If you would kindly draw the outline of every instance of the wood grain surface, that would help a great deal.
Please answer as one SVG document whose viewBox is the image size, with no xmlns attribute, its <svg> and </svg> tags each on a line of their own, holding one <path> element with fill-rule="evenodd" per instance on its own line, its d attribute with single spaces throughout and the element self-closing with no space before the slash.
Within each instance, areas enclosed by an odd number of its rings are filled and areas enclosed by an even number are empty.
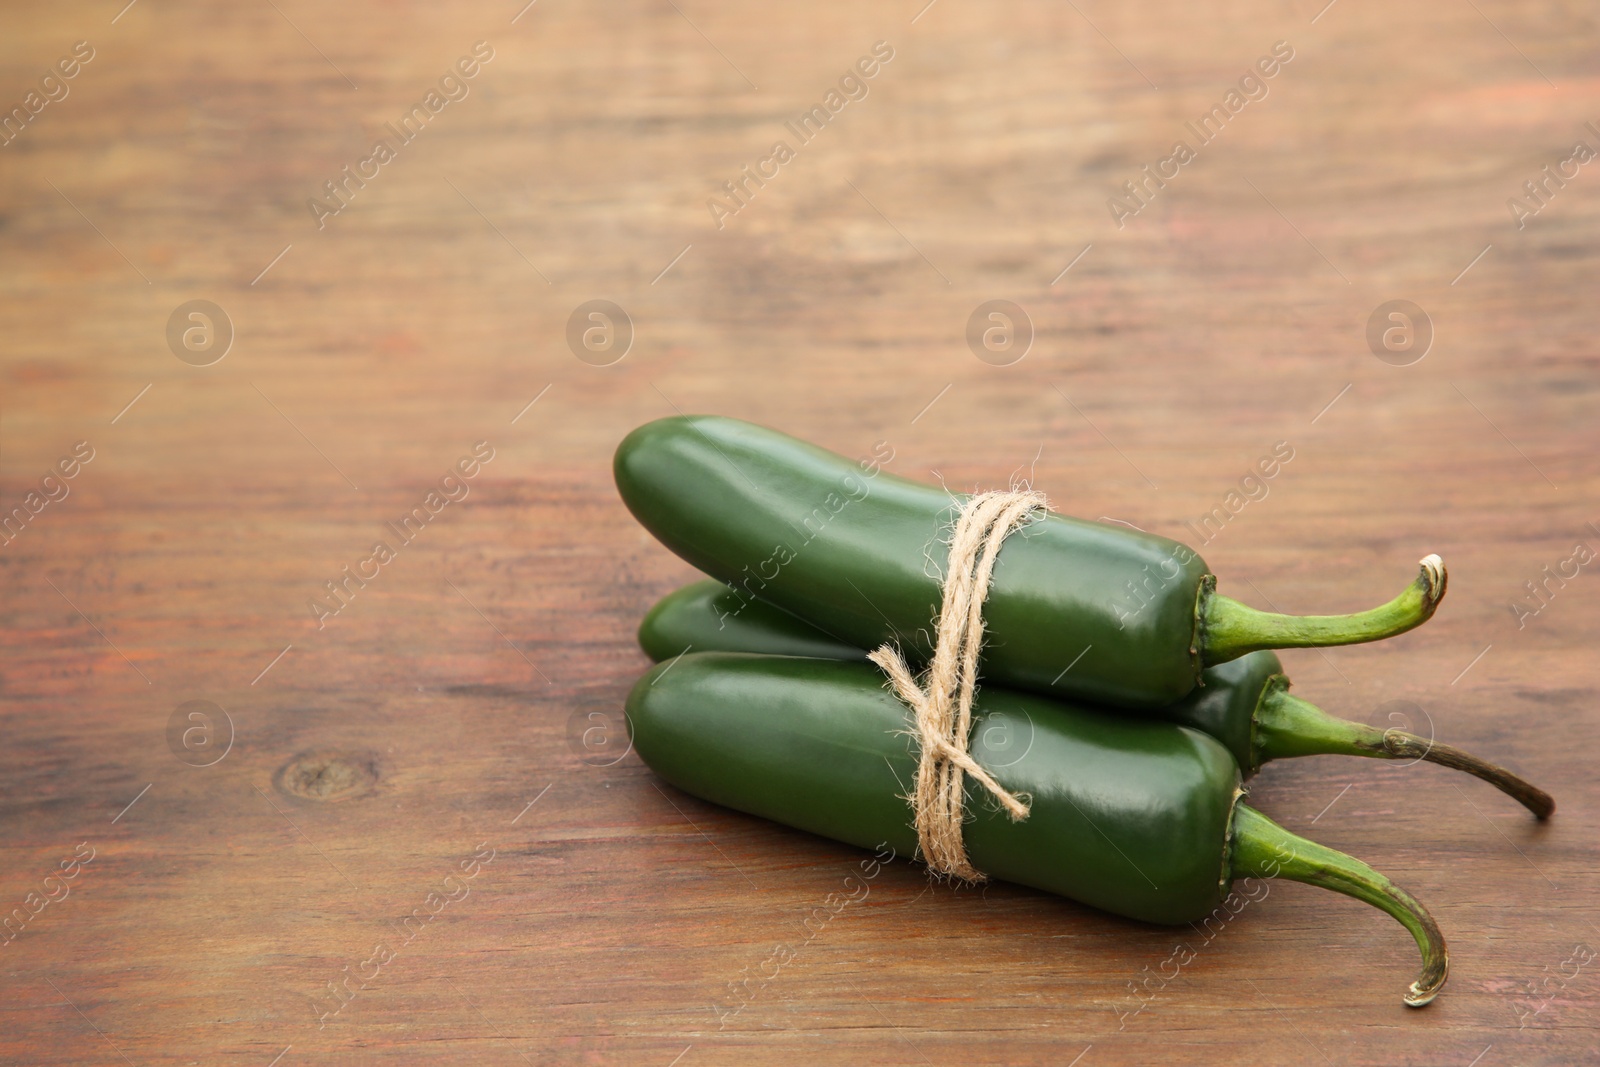
<svg viewBox="0 0 1600 1067">
<path fill-rule="evenodd" d="M 1582 3 L 971 3 L 486 2 L 93 3 L 9 6 L 0 19 L 0 106 L 20 109 L 0 150 L 0 511 L 15 518 L 0 547 L 0 914 L 15 916 L 0 949 L 0 1062 L 22 1064 L 1077 1064 L 1228 1063 L 1509 1065 L 1599 1063 L 1596 771 L 1600 576 L 1568 560 L 1600 546 L 1595 279 L 1600 263 L 1600 173 L 1574 147 L 1600 148 L 1600 25 Z M 1551 790 L 1561 807 L 1545 827 L 1481 784 L 1436 768 L 1326 757 L 1272 765 L 1251 800 L 1289 828 L 1367 859 L 1429 903 L 1452 944 L 1450 985 L 1425 1012 L 1401 1006 L 1416 951 L 1399 926 L 1363 905 L 1302 885 L 1278 884 L 1213 937 L 1131 923 L 1007 884 L 956 892 L 899 861 L 814 933 L 804 926 L 864 854 L 704 804 L 658 784 L 616 730 L 620 700 L 646 664 L 633 630 L 650 602 L 693 575 L 632 522 L 610 483 L 610 451 L 633 425 L 680 410 L 754 418 L 855 456 L 888 441 L 895 472 L 970 489 L 1030 473 L 1062 511 L 1124 521 L 1198 546 L 1229 594 L 1286 611 L 1348 611 L 1390 596 L 1430 550 L 1449 561 L 1450 596 L 1424 629 L 1378 646 L 1285 654 L 1299 693 L 1346 717 L 1410 727 L 1502 761 Z M 1018 305 L 1033 339 L 1000 352 L 968 346 L 969 319 L 991 299 Z M 1280 441 L 1294 456 L 1206 540 L 1194 529 Z M 1369 346 L 1369 319 L 1391 300 L 1411 301 L 1417 341 Z M 592 300 L 621 307 L 609 350 L 582 347 Z M 818 106 L 828 122 L 804 140 L 791 124 Z M 1205 143 L 1186 124 L 1220 113 L 1227 124 Z M 473 477 L 440 483 L 482 441 Z M 388 526 L 422 508 L 406 542 Z"/>
</svg>

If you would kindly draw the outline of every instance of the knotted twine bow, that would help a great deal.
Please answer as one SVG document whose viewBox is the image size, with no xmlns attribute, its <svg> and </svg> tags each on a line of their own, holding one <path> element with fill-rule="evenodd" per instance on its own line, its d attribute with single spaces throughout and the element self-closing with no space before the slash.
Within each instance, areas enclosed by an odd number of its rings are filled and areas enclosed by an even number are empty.
<svg viewBox="0 0 1600 1067">
<path fill-rule="evenodd" d="M 987 878 L 970 863 L 961 837 L 964 818 L 964 775 L 971 775 L 994 796 L 1016 822 L 1029 816 L 1029 804 L 1000 785 L 968 753 L 971 714 L 984 626 L 982 610 L 998 554 L 1004 539 L 1036 510 L 1049 507 L 1043 493 L 1031 490 L 986 492 L 970 497 L 963 508 L 952 531 L 933 659 L 920 685 L 893 644 L 885 643 L 867 657 L 887 674 L 899 698 L 913 710 L 920 750 L 916 787 L 911 797 L 921 852 L 932 871 L 977 883 Z"/>
</svg>

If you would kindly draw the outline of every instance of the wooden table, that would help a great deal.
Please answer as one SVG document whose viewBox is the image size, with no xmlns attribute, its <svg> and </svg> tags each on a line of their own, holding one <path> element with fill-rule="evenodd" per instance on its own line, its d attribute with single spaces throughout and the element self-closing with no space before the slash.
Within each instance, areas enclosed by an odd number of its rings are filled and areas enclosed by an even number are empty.
<svg viewBox="0 0 1600 1067">
<path fill-rule="evenodd" d="M 1572 962 L 1600 944 L 1596 922 L 1599 579 L 1587 569 L 1512 608 L 1583 543 L 1600 552 L 1595 304 L 1600 168 L 1570 162 L 1576 141 L 1600 148 L 1593 12 L 1578 3 L 1070 5 L 570 3 L 176 5 L 114 1 L 12 10 L 0 35 L 0 104 L 39 108 L 0 151 L 1 500 L 25 511 L 0 548 L 4 587 L 0 907 L 23 909 L 0 953 L 0 1061 L 33 1064 L 1023 1064 L 1278 1063 L 1519 1065 L 1594 1062 L 1600 965 Z M 1226 591 L 1286 611 L 1351 610 L 1389 596 L 1429 550 L 1450 562 L 1450 599 L 1426 629 L 1379 646 L 1285 655 L 1300 693 L 1347 717 L 1416 727 L 1509 764 L 1554 792 L 1561 811 L 1541 827 L 1489 788 L 1439 769 L 1321 757 L 1273 765 L 1252 800 L 1291 829 L 1368 859 L 1430 903 L 1453 945 L 1451 983 L 1426 1012 L 1400 1005 L 1415 949 L 1395 924 L 1360 904 L 1300 885 L 1277 885 L 1164 984 L 1149 978 L 1192 931 L 1145 927 L 1004 884 L 957 892 L 898 862 L 813 936 L 800 925 L 862 858 L 856 851 L 717 809 L 661 786 L 608 726 L 645 661 L 632 639 L 641 612 L 692 573 L 639 530 L 610 484 L 611 448 L 630 427 L 680 409 L 750 417 L 858 456 L 887 440 L 896 472 L 971 489 L 1030 472 L 1061 509 L 1184 538 L 1281 441 L 1294 458 L 1202 546 Z M 968 319 L 989 300 L 1012 301 L 1031 323 L 1031 347 L 969 348 Z M 1394 299 L 1420 307 L 1433 338 L 1391 348 L 1368 346 L 1368 319 Z M 581 342 L 591 300 L 614 302 L 610 334 Z M 428 497 L 477 441 L 488 463 Z M 1226 96 L 1280 40 L 1288 61 Z M 389 527 L 420 507 L 406 543 Z"/>
</svg>

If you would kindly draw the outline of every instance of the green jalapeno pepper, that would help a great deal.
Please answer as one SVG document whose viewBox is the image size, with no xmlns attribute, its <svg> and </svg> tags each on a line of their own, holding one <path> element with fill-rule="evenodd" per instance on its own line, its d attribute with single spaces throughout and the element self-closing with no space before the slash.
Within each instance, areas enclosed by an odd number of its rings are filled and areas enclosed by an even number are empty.
<svg viewBox="0 0 1600 1067">
<path fill-rule="evenodd" d="M 1421 759 L 1467 772 L 1497 787 L 1544 820 L 1554 812 L 1551 796 L 1511 772 L 1462 751 L 1398 729 L 1383 730 L 1334 717 L 1288 692 L 1289 682 L 1275 653 L 1258 651 L 1204 670 L 1203 684 L 1175 703 L 1148 713 L 1154 717 L 1201 730 L 1224 744 L 1247 779 L 1273 759 L 1320 754 L 1341 754 L 1394 759 Z M 646 614 L 637 633 L 642 648 L 655 660 L 666 660 L 687 650 L 761 653 L 866 662 L 866 653 L 761 600 L 747 600 L 725 584 L 710 579 L 692 583 L 662 598 Z"/>
<path fill-rule="evenodd" d="M 1430 1002 L 1446 979 L 1445 941 L 1425 907 L 1361 861 L 1291 834 L 1242 803 L 1239 770 L 1226 749 L 1206 734 L 1166 722 L 1087 711 L 1024 693 L 985 688 L 974 711 L 971 754 L 1006 790 L 1032 798 L 1029 816 L 1015 822 L 967 778 L 964 843 L 974 865 L 987 874 L 1058 894 L 1131 918 L 1168 925 L 1199 921 L 1220 906 L 1236 879 L 1282 876 L 1352 895 L 1389 913 L 1411 932 L 1422 952 L 1423 968 L 1404 999 L 1414 1007 Z M 868 849 L 885 841 L 906 855 L 918 849 L 905 796 L 918 764 L 909 711 L 884 687 L 882 674 L 869 664 L 709 651 L 689 654 L 654 667 L 636 684 L 626 703 L 635 749 L 667 782 L 704 799 Z"/>
<path fill-rule="evenodd" d="M 882 471 L 880 458 L 857 463 L 773 430 L 722 416 L 683 416 L 660 419 L 633 430 L 617 447 L 613 471 L 621 496 L 636 518 L 672 551 L 751 598 L 760 596 L 856 647 L 871 648 L 892 640 L 910 658 L 927 660 L 941 595 L 942 539 L 961 498 Z M 1002 684 L 1119 707 L 1156 708 L 1184 698 L 1200 680 L 1203 669 L 1259 649 L 1344 644 L 1375 640 L 1403 632 L 1427 620 L 1445 591 L 1446 575 L 1436 556 L 1426 558 L 1417 580 L 1387 605 L 1354 615 L 1297 617 L 1260 612 L 1214 592 L 1215 579 L 1195 552 L 1178 542 L 1128 528 L 1049 514 L 1015 531 L 1001 548 L 985 608 L 984 676 Z"/>
</svg>

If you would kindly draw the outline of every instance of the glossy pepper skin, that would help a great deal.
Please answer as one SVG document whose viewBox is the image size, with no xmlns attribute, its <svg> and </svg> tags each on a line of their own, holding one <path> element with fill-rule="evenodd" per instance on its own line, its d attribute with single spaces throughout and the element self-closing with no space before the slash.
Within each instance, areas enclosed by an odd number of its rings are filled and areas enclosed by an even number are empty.
<svg viewBox="0 0 1600 1067">
<path fill-rule="evenodd" d="M 696 651 L 736 651 L 866 662 L 866 653 L 763 601 L 743 599 L 737 591 L 716 580 L 702 580 L 660 599 L 643 618 L 637 635 L 642 648 L 654 661 L 668 660 L 690 648 Z M 1203 683 L 1178 702 L 1149 712 L 1151 716 L 1200 730 L 1222 743 L 1248 778 L 1260 768 L 1254 739 L 1253 715 L 1271 679 L 1282 676 L 1282 664 L 1274 653 L 1261 651 L 1209 668 L 1203 674 Z"/>
<path fill-rule="evenodd" d="M 655 661 L 668 660 L 686 651 L 744 651 L 863 662 L 868 662 L 865 650 L 835 638 L 807 622 L 764 601 L 748 599 L 724 583 L 713 579 L 705 579 L 687 584 L 661 598 L 645 614 L 636 633 L 641 648 Z"/>
<path fill-rule="evenodd" d="M 710 575 L 809 621 L 842 642 L 866 649 L 894 640 L 913 661 L 930 656 L 946 537 L 961 498 L 883 471 L 879 457 L 857 463 L 765 427 L 712 415 L 658 419 L 634 430 L 618 445 L 613 466 L 618 491 L 635 517 L 671 550 Z M 1352 616 L 1299 618 L 1261 613 L 1216 594 L 1205 563 L 1184 544 L 1127 528 L 1048 513 L 1012 533 L 1001 549 L 984 610 L 987 636 L 982 666 L 986 677 L 1010 686 L 1117 707 L 1154 708 L 1174 703 L 1195 688 L 1204 667 L 1262 648 L 1372 640 L 1415 626 L 1430 615 L 1444 589 L 1443 566 L 1424 561 L 1423 575 L 1389 606 Z"/>
<path fill-rule="evenodd" d="M 1414 1007 L 1430 1002 L 1444 983 L 1448 964 L 1444 941 L 1426 908 L 1358 860 L 1291 834 L 1242 803 L 1238 767 L 1218 742 L 1199 731 L 1150 719 L 1085 711 L 1029 694 L 986 689 L 974 707 L 971 755 L 1009 791 L 1028 796 L 1028 817 L 1015 822 L 967 778 L 963 837 L 969 857 L 979 870 L 1132 918 L 1164 924 L 1192 923 L 1215 912 L 1238 877 L 1287 877 L 1347 893 L 1387 911 L 1410 930 L 1423 954 L 1423 971 L 1404 999 Z M 639 679 L 626 702 L 634 749 L 657 774 L 682 790 L 710 801 L 867 849 L 886 842 L 901 854 L 916 854 L 917 842 L 905 796 L 918 762 L 908 710 L 884 688 L 881 672 L 866 663 L 706 651 L 659 664 Z"/>
<path fill-rule="evenodd" d="M 1032 795 L 1032 813 L 1015 824 L 969 781 L 965 843 L 975 866 L 989 874 L 1075 899 L 1132 918 L 1171 925 L 1200 919 L 1218 906 L 1231 880 L 1224 858 L 1240 777 L 1234 761 L 1216 741 L 1195 731 L 1129 717 L 1063 714 L 1053 702 L 1030 694 L 984 694 L 974 717 L 972 755 L 1010 789 Z M 918 844 L 904 796 L 917 771 L 917 751 L 905 708 L 883 685 L 883 674 L 868 664 L 707 652 L 656 667 L 632 691 L 627 708 L 636 751 L 663 778 L 692 795 L 868 849 L 886 841 L 900 854 L 914 855 Z"/>
<path fill-rule="evenodd" d="M 843 641 L 866 649 L 894 639 L 910 657 L 931 655 L 931 630 L 940 602 L 942 542 L 958 504 L 940 488 L 913 482 L 747 422 L 709 416 L 658 419 L 631 432 L 615 452 L 614 473 L 621 495 L 635 516 L 669 548 L 708 574 L 803 617 Z M 1194 642 L 1196 601 L 1207 567 L 1186 545 L 1128 529 L 1053 515 L 1014 531 L 1002 548 L 986 605 L 985 674 L 1017 687 L 1076 696 L 1117 706 L 1146 707 L 1172 703 L 1194 688 L 1201 668 Z M 1059 688 L 1052 683 L 1080 652 L 1090 649 Z M 1127 587 L 1145 581 L 1143 607 Z"/>
<path fill-rule="evenodd" d="M 1248 780 L 1265 762 L 1287 757 L 1328 754 L 1429 761 L 1469 773 L 1495 786 L 1545 820 L 1556 806 L 1549 795 L 1513 773 L 1455 748 L 1395 729 L 1382 729 L 1338 719 L 1288 692 L 1289 683 L 1277 655 L 1260 650 L 1204 670 L 1201 685 L 1176 703 L 1144 713 L 1154 718 L 1200 730 L 1224 744 Z M 835 639 L 803 621 L 761 600 L 747 600 L 721 582 L 703 579 L 666 595 L 651 608 L 639 626 L 638 639 L 643 649 L 656 661 L 671 659 L 688 649 L 804 656 L 866 663 L 865 651 Z"/>
</svg>

